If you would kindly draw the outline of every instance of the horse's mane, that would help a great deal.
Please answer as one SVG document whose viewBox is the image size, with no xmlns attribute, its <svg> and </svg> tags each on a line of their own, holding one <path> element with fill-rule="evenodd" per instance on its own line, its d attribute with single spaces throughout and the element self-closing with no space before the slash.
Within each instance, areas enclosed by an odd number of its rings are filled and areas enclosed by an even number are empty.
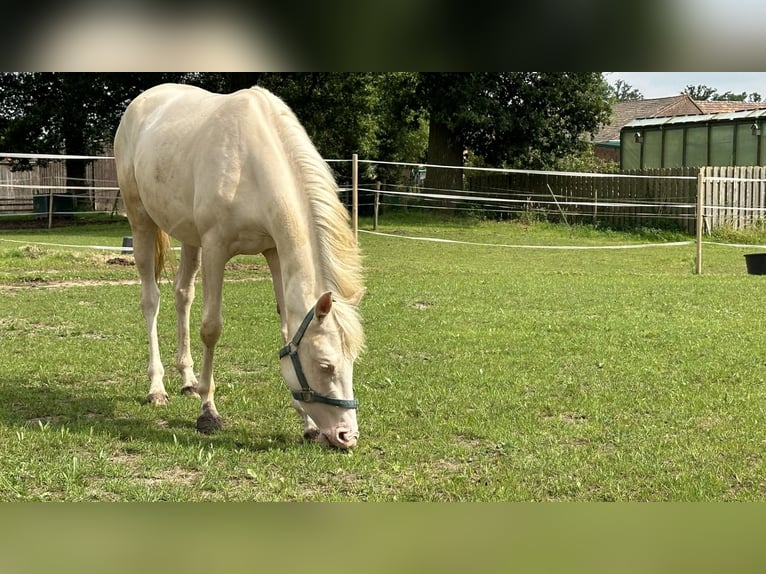
<svg viewBox="0 0 766 574">
<path fill-rule="evenodd" d="M 351 302 L 363 292 L 362 260 L 355 238 L 349 226 L 350 217 L 347 210 L 338 199 L 338 187 L 332 172 L 316 149 L 294 113 L 279 98 L 260 88 L 252 88 L 271 97 L 275 102 L 273 107 L 277 126 L 288 157 L 298 168 L 298 176 L 307 196 L 312 216 L 311 221 L 315 242 L 318 248 L 320 272 L 326 287 L 334 296 L 333 308 L 335 317 L 343 334 L 344 350 L 349 356 L 356 357 L 364 349 L 364 334 L 356 305 Z"/>
</svg>

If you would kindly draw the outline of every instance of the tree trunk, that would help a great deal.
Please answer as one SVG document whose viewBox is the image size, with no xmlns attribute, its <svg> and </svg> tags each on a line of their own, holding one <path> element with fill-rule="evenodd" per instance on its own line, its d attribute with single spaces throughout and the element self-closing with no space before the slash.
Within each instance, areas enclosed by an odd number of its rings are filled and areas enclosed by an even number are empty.
<svg viewBox="0 0 766 574">
<path fill-rule="evenodd" d="M 463 148 L 460 136 L 452 133 L 446 125 L 432 119 L 429 126 L 428 164 L 463 167 Z M 463 170 L 428 167 L 426 177 L 425 185 L 429 193 L 446 194 L 456 191 L 463 191 Z M 455 207 L 451 202 L 445 200 L 441 203 L 446 207 Z"/>
<path fill-rule="evenodd" d="M 226 92 L 228 93 L 244 89 L 250 88 L 258 84 L 263 73 L 261 72 L 230 72 L 225 75 L 226 81 Z"/>
<path fill-rule="evenodd" d="M 67 187 L 83 187 L 87 185 L 86 176 L 86 170 L 87 160 L 73 159 L 65 159 L 66 175 L 66 183 Z M 72 130 L 66 130 L 65 136 L 66 154 L 71 155 L 85 155 L 84 130 L 84 125 L 80 127 L 72 126 Z M 88 190 L 76 189 L 69 189 L 66 193 L 72 196 L 72 205 L 75 210 L 80 210 L 91 211 L 95 209 L 94 203 L 89 197 Z"/>
<path fill-rule="evenodd" d="M 64 142 L 66 155 L 87 155 L 86 135 L 85 134 L 87 121 L 86 114 L 82 106 L 72 105 L 63 109 L 62 135 Z M 87 89 L 88 81 L 84 74 L 64 74 L 62 90 L 65 97 L 77 103 L 83 92 Z M 86 186 L 86 170 L 87 160 L 67 159 L 65 163 L 66 171 L 66 184 L 69 188 L 73 186 L 82 187 Z M 71 205 L 77 210 L 92 211 L 95 207 L 94 202 L 90 200 L 87 190 L 71 189 L 66 193 L 73 196 Z"/>
<path fill-rule="evenodd" d="M 79 187 L 83 187 L 87 185 L 86 176 L 86 160 L 65 159 L 66 175 L 66 185 L 70 187 L 74 186 Z M 67 194 L 74 196 L 76 199 L 72 200 L 73 207 L 89 211 L 93 210 L 95 206 L 89 198 L 87 190 L 75 189 L 67 190 Z M 66 153 L 75 153 L 70 151 Z"/>
</svg>

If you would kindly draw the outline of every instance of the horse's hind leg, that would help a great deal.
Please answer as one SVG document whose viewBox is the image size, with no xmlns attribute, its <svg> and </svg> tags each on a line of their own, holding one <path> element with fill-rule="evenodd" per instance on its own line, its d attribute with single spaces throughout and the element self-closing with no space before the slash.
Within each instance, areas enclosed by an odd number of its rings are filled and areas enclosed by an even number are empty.
<svg viewBox="0 0 766 574">
<path fill-rule="evenodd" d="M 190 349 L 190 310 L 195 294 L 195 277 L 200 265 L 200 248 L 184 244 L 181 253 L 181 262 L 175 280 L 175 306 L 177 315 L 178 347 L 176 355 L 176 365 L 183 381 L 181 393 L 187 396 L 199 397 L 197 390 L 198 383 L 193 371 L 193 362 Z"/>
<path fill-rule="evenodd" d="M 157 405 L 167 404 L 168 398 L 163 382 L 164 370 L 160 357 L 157 328 L 157 319 L 159 308 L 160 292 L 155 273 L 155 239 L 159 229 L 152 223 L 147 222 L 141 225 L 132 225 L 134 257 L 141 282 L 140 306 L 145 320 L 149 341 L 149 361 L 147 373 L 150 379 L 150 389 L 145 401 Z"/>
</svg>

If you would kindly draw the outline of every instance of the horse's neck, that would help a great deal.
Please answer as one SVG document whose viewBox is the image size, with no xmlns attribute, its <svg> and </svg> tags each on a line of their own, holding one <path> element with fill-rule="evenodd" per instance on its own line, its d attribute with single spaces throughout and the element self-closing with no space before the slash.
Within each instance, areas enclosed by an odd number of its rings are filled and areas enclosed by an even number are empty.
<svg viewBox="0 0 766 574">
<path fill-rule="evenodd" d="M 325 292 L 322 276 L 310 242 L 306 242 L 302 248 L 287 250 L 280 254 L 280 261 L 282 280 L 284 310 L 285 314 L 283 318 L 289 333 L 293 333 L 303 320 L 306 314 L 316 303 L 320 295 Z"/>
<path fill-rule="evenodd" d="M 281 272 L 283 301 L 284 308 L 282 318 L 283 326 L 291 335 L 298 328 L 308 311 L 314 306 L 321 295 L 330 290 L 323 272 L 319 241 L 316 236 L 312 221 L 315 217 L 305 200 L 295 196 L 291 202 L 285 202 L 291 206 L 283 211 L 280 217 L 275 218 L 277 224 L 272 227 L 271 232 L 276 245 Z"/>
</svg>

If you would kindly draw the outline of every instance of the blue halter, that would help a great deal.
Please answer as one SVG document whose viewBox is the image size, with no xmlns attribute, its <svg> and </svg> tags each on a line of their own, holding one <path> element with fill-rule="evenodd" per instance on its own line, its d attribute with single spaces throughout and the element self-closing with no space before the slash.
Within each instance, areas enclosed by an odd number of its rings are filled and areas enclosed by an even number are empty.
<svg viewBox="0 0 766 574">
<path fill-rule="evenodd" d="M 301 391 L 291 391 L 293 398 L 302 402 L 317 402 L 339 407 L 343 408 L 354 409 L 358 408 L 358 401 L 355 399 L 338 399 L 319 394 L 312 390 L 309 385 L 302 368 L 298 353 L 298 347 L 307 329 L 315 314 L 314 308 L 311 308 L 307 314 L 290 342 L 280 349 L 279 354 L 280 359 L 288 355 L 292 362 L 297 378 L 302 389 Z"/>
</svg>

